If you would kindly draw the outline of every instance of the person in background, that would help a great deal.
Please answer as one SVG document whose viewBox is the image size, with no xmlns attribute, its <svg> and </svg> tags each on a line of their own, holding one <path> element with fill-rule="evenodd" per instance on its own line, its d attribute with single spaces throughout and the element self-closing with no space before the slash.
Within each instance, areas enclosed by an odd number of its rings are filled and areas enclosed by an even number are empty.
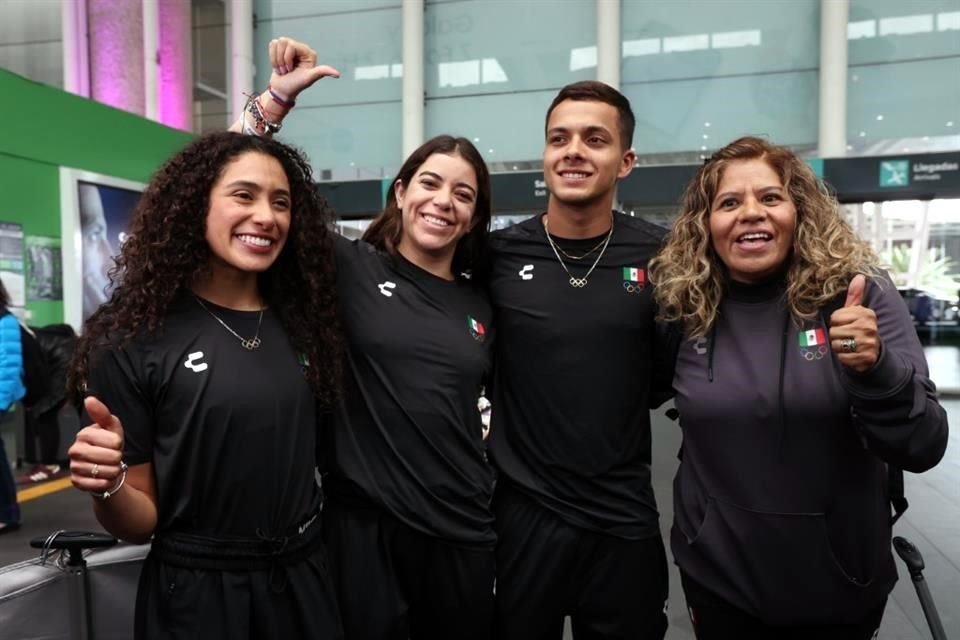
<svg viewBox="0 0 960 640">
<path fill-rule="evenodd" d="M 904 301 L 870 249 L 845 223 L 836 201 L 803 161 L 789 150 L 752 136 L 736 140 L 713 154 L 690 181 L 668 241 L 649 267 L 661 316 L 675 349 L 672 382 L 683 435 L 681 460 L 674 484 L 673 550 L 697 639 L 860 640 L 875 638 L 889 594 L 897 577 L 891 550 L 889 465 L 918 473 L 937 465 L 945 450 L 948 427 Z"/>
<path fill-rule="evenodd" d="M 138 587 L 134 636 L 139 639 L 180 637 L 240 640 L 343 637 L 322 539 L 315 467 L 324 450 L 322 413 L 339 396 L 342 342 L 337 313 L 329 209 L 314 189 L 311 168 L 301 154 L 279 142 L 220 132 L 199 138 L 168 160 L 151 181 L 138 204 L 128 239 L 122 247 L 111 297 L 87 321 L 70 370 L 69 387 L 77 394 L 88 394 L 83 404 L 94 424 L 81 429 L 69 451 L 73 486 L 92 494 L 95 515 L 105 529 L 121 539 L 139 543 L 153 540 Z"/>
<path fill-rule="evenodd" d="M 41 358 L 47 382 L 42 394 L 29 394 L 35 397 L 26 409 L 29 439 L 39 442 L 39 451 L 27 459 L 36 460 L 36 464 L 24 474 L 23 481 L 36 483 L 54 478 L 62 473 L 60 450 L 60 412 L 67 400 L 66 381 L 67 373 L 77 342 L 77 336 L 72 326 L 65 324 L 55 324 L 42 327 L 32 327 L 32 340 L 37 351 L 36 357 Z"/>
<path fill-rule="evenodd" d="M 11 298 L 0 280 L 0 413 L 7 413 L 13 404 L 25 397 L 26 391 L 23 379 L 23 359 L 21 337 L 21 328 L 18 320 L 10 311 Z M 20 526 L 20 511 L 16 493 L 16 487 L 3 441 L 0 438 L 0 534 L 17 530 Z"/>
</svg>

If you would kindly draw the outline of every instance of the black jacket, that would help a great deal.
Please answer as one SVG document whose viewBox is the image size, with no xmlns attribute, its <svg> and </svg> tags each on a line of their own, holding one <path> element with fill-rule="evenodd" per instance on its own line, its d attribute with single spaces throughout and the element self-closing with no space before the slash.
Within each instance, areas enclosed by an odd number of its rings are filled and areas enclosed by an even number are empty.
<svg viewBox="0 0 960 640">
<path fill-rule="evenodd" d="M 69 367 L 78 339 L 72 327 L 67 324 L 55 324 L 42 327 L 31 327 L 44 362 L 44 366 L 47 383 L 42 392 L 28 408 L 35 417 L 52 410 L 58 410 L 66 398 L 66 380 Z"/>
<path fill-rule="evenodd" d="M 902 299 L 889 278 L 869 279 L 863 305 L 876 311 L 882 350 L 877 364 L 864 374 L 850 372 L 837 362 L 830 346 L 827 309 L 819 320 L 799 327 L 789 318 L 783 300 L 783 283 L 731 286 L 708 337 L 680 343 L 673 382 L 684 435 L 683 456 L 674 484 L 675 516 L 671 545 L 679 568 L 696 583 L 729 604 L 774 625 L 849 623 L 860 619 L 888 595 L 897 577 L 891 550 L 891 524 L 887 463 L 918 473 L 935 465 L 944 454 L 948 430 L 945 410 L 938 404 L 919 341 Z"/>
</svg>

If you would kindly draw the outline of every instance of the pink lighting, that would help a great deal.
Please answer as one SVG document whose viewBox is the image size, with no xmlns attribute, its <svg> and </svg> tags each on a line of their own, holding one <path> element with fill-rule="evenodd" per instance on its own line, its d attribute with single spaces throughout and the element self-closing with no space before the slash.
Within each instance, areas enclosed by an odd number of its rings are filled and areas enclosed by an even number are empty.
<svg viewBox="0 0 960 640">
<path fill-rule="evenodd" d="M 190 2 L 186 0 L 159 0 L 160 43 L 159 112 L 159 120 L 168 126 L 188 131 L 192 130 L 192 50 L 192 31 Z"/>
<path fill-rule="evenodd" d="M 89 34 L 90 86 L 92 99 L 142 116 L 146 112 L 143 63 L 143 9 L 141 0 L 87 0 L 87 15 Z M 192 129 L 191 6 L 189 0 L 159 0 L 159 23 L 158 120 L 168 126 L 188 131 Z"/>
<path fill-rule="evenodd" d="M 142 51 L 142 6 L 140 1 L 120 0 L 87 0 L 91 98 L 114 107 L 142 115 L 145 111 L 143 84 Z"/>
</svg>

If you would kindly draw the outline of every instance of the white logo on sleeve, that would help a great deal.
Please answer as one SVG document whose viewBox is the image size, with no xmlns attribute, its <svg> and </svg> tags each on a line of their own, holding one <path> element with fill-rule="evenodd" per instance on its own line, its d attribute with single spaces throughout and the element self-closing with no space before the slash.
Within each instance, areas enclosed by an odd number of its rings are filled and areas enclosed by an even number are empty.
<svg viewBox="0 0 960 640">
<path fill-rule="evenodd" d="M 201 351 L 197 351 L 189 354 L 184 364 L 186 368 L 190 369 L 196 373 L 202 372 L 208 369 L 208 364 L 204 362 L 198 362 L 204 358 L 204 353 Z"/>
<path fill-rule="evenodd" d="M 534 276 L 533 274 L 534 266 L 535 265 L 529 264 L 524 265 L 518 273 L 522 280 L 532 280 Z"/>
<path fill-rule="evenodd" d="M 391 297 L 393 294 L 392 290 L 396 288 L 396 283 L 390 281 L 386 281 L 383 283 L 377 285 L 381 294 L 387 297 Z"/>
</svg>

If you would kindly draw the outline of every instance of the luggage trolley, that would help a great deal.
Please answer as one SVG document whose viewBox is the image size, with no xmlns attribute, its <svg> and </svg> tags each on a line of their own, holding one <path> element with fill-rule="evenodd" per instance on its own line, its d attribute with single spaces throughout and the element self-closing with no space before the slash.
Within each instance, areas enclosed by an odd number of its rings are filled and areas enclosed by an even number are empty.
<svg viewBox="0 0 960 640">
<path fill-rule="evenodd" d="M 109 534 L 77 531 L 64 531 L 60 530 L 46 537 L 33 538 L 30 543 L 31 547 L 41 549 L 41 566 L 45 563 L 51 552 L 60 550 L 61 554 L 57 561 L 67 576 L 67 587 L 69 602 L 70 627 L 74 633 L 73 637 L 77 640 L 94 640 L 94 629 L 89 578 L 84 552 L 88 550 L 109 548 L 117 544 L 117 539 Z"/>
</svg>

